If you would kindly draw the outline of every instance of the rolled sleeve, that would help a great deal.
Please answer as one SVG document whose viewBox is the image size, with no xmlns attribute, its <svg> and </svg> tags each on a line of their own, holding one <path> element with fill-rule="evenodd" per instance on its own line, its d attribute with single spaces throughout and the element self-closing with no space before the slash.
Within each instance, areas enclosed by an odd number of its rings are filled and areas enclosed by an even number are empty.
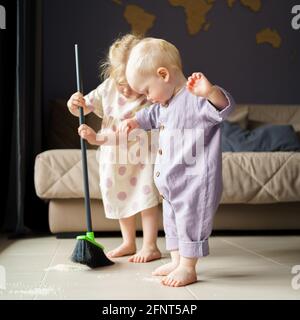
<svg viewBox="0 0 300 320">
<path fill-rule="evenodd" d="M 205 114 L 208 121 L 214 124 L 220 123 L 226 119 L 233 110 L 235 107 L 235 102 L 231 95 L 225 90 L 219 86 L 215 86 L 218 88 L 222 91 L 226 98 L 228 102 L 228 105 L 224 108 L 222 110 L 218 110 L 209 100 L 205 100 Z"/>
</svg>

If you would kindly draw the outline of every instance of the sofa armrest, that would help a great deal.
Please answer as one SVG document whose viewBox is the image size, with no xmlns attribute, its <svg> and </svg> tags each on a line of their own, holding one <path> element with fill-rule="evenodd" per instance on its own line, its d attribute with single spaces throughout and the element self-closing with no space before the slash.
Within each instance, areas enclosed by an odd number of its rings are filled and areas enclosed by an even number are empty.
<svg viewBox="0 0 300 320">
<path fill-rule="evenodd" d="M 35 189 L 38 196 L 43 199 L 57 199 L 80 198 L 84 198 L 84 193 L 82 175 L 81 150 L 77 149 L 63 149 L 59 150 L 52 150 L 46 151 L 38 155 L 35 160 L 34 179 Z M 96 157 L 96 150 L 88 150 L 87 155 L 89 179 L 90 195 L 91 199 L 102 199 L 99 184 L 99 176 L 98 163 Z"/>
</svg>

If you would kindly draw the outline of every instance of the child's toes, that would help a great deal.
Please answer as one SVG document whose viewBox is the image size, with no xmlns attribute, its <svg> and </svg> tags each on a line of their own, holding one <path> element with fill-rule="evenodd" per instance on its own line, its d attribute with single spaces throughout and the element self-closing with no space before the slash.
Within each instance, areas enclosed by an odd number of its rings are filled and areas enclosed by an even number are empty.
<svg viewBox="0 0 300 320">
<path fill-rule="evenodd" d="M 107 257 L 109 258 L 113 258 L 114 256 L 114 251 L 111 251 L 107 253 Z"/>
<path fill-rule="evenodd" d="M 128 258 L 129 263 L 130 262 L 135 262 L 135 260 L 136 256 L 134 255 Z"/>
<path fill-rule="evenodd" d="M 173 280 L 167 277 L 166 277 L 162 279 L 162 282 L 163 284 L 168 286 L 169 284 L 169 283 Z"/>
<path fill-rule="evenodd" d="M 175 287 L 179 287 L 180 285 L 180 281 L 174 280 L 173 285 Z"/>
</svg>

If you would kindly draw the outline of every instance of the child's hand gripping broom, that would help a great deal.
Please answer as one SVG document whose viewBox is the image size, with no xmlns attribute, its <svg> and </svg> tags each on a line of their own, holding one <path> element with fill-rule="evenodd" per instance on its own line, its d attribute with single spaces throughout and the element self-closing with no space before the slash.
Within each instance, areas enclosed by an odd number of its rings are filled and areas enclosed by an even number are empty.
<svg viewBox="0 0 300 320">
<path fill-rule="evenodd" d="M 81 144 L 82 161 L 83 179 L 84 185 L 85 203 L 86 217 L 87 231 L 86 235 L 78 236 L 76 246 L 72 254 L 71 259 L 74 262 L 81 263 L 93 268 L 111 265 L 114 263 L 108 259 L 104 253 L 104 247 L 100 244 L 95 241 L 94 234 L 92 228 L 91 212 L 90 203 L 89 187 L 88 178 L 87 162 L 86 145 L 85 141 L 81 136 L 80 140 Z M 77 90 L 83 94 L 83 91 L 80 70 L 78 49 L 78 45 L 75 45 L 76 74 L 77 82 Z M 85 124 L 83 107 L 79 107 L 79 121 L 80 125 Z"/>
</svg>

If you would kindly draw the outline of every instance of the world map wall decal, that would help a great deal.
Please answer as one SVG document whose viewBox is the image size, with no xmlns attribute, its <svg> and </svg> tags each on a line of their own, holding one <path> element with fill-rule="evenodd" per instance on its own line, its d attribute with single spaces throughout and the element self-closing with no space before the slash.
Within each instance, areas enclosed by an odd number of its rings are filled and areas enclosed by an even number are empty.
<svg viewBox="0 0 300 320">
<path fill-rule="evenodd" d="M 175 9 L 184 10 L 185 16 L 185 22 L 188 34 L 191 36 L 195 36 L 201 32 L 208 32 L 212 25 L 212 22 L 208 20 L 207 15 L 214 10 L 217 2 L 216 0 L 161 0 L 169 3 L 171 9 Z M 129 4 L 122 0 L 110 0 L 117 5 L 124 7 L 123 17 L 130 26 L 133 33 L 144 35 L 148 33 L 155 24 L 157 20 L 157 13 L 153 12 L 147 12 L 140 4 Z M 253 35 L 253 39 L 258 45 L 267 44 L 275 48 L 280 48 L 282 44 L 282 38 L 278 31 L 271 26 L 266 26 L 258 31 Z M 252 13 L 259 13 L 263 8 L 263 0 L 217 0 L 226 2 L 226 4 L 229 10 L 233 10 L 239 5 Z"/>
</svg>

